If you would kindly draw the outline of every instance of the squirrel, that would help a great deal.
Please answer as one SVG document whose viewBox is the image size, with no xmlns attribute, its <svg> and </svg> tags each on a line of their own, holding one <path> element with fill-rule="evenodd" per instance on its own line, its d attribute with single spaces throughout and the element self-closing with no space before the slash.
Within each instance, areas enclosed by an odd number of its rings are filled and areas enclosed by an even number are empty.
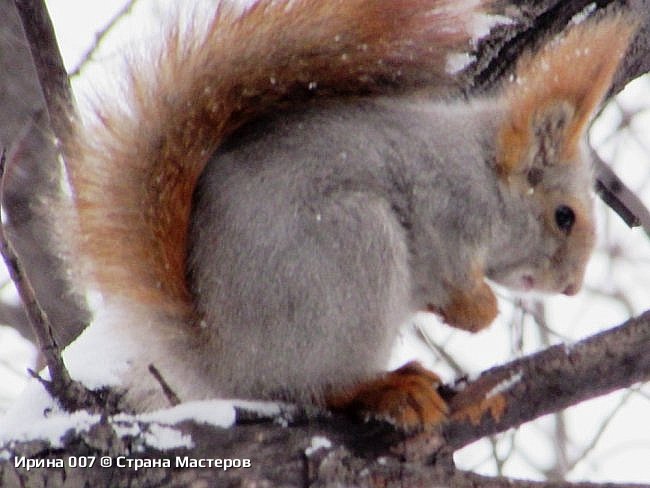
<svg viewBox="0 0 650 488">
<path fill-rule="evenodd" d="M 497 300 L 486 279 L 513 289 L 573 295 L 579 291 L 595 237 L 590 163 L 583 142 L 586 126 L 609 89 L 614 74 L 635 30 L 621 12 L 581 23 L 519 60 L 511 80 L 490 94 L 466 100 L 443 98 L 435 91 L 451 83 L 445 60 L 450 53 L 468 48 L 475 15 L 490 10 L 490 3 L 443 0 L 259 0 L 242 9 L 220 1 L 206 30 L 174 28 L 146 62 L 132 63 L 122 98 L 97 104 L 92 120 L 75 122 L 75 131 L 62 139 L 72 197 L 63 200 L 58 235 L 80 287 L 101 294 L 112 336 L 128 357 L 128 369 L 120 376 L 128 407 L 142 412 L 169 404 L 160 384 L 147 370 L 152 364 L 181 401 L 216 397 L 276 400 L 363 412 L 407 429 L 431 428 L 444 420 L 448 410 L 437 391 L 438 377 L 415 362 L 387 373 L 386 362 L 400 325 L 415 311 L 430 310 L 451 326 L 474 332 L 488 326 L 497 314 Z"/>
</svg>

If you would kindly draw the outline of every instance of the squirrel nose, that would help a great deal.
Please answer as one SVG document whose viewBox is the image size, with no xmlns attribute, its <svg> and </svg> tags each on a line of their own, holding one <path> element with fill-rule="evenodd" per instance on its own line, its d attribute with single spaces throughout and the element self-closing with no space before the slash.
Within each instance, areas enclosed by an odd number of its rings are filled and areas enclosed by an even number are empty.
<svg viewBox="0 0 650 488">
<path fill-rule="evenodd" d="M 578 293 L 580 286 L 573 283 L 571 283 L 564 289 L 562 293 L 568 296 L 572 296 Z"/>
</svg>

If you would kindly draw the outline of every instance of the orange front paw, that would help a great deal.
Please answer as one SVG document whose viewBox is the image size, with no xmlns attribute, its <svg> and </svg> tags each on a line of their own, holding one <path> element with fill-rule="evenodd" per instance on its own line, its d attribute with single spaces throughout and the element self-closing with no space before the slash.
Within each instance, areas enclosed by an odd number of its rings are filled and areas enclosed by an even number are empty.
<svg viewBox="0 0 650 488">
<path fill-rule="evenodd" d="M 372 381 L 357 386 L 346 392 L 330 396 L 327 400 L 328 407 L 332 410 L 350 412 L 357 414 L 361 413 L 367 417 L 386 421 L 406 431 L 411 431 L 423 429 L 428 430 L 434 428 L 446 420 L 448 411 L 447 405 L 437 392 L 437 388 L 440 384 L 440 379 L 433 373 L 424 368 L 418 362 L 411 362 L 396 370 L 385 374 Z"/>
</svg>

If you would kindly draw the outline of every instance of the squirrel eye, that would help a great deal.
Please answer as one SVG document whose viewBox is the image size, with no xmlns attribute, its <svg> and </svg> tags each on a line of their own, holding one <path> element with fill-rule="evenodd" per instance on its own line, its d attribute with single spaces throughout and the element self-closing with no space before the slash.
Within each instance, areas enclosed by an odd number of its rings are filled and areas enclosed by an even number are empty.
<svg viewBox="0 0 650 488">
<path fill-rule="evenodd" d="M 555 213 L 555 221 L 558 228 L 567 234 L 569 234 L 572 228 L 575 221 L 575 214 L 573 210 L 569 206 L 561 205 L 556 208 Z"/>
</svg>

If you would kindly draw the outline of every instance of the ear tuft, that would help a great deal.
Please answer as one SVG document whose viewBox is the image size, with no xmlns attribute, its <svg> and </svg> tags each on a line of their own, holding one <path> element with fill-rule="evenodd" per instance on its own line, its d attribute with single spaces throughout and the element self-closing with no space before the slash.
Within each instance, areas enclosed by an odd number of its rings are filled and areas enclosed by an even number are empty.
<svg viewBox="0 0 650 488">
<path fill-rule="evenodd" d="M 637 23 L 627 15 L 618 13 L 596 21 L 587 21 L 572 28 L 563 36 L 552 40 L 537 52 L 523 56 L 518 63 L 513 81 L 505 87 L 503 99 L 508 108 L 498 135 L 497 150 L 497 164 L 500 173 L 506 176 L 516 172 L 526 171 L 532 163 L 532 159 L 541 156 L 545 158 L 544 165 L 575 160 L 580 140 L 589 121 L 608 91 L 617 68 L 637 27 Z"/>
</svg>

